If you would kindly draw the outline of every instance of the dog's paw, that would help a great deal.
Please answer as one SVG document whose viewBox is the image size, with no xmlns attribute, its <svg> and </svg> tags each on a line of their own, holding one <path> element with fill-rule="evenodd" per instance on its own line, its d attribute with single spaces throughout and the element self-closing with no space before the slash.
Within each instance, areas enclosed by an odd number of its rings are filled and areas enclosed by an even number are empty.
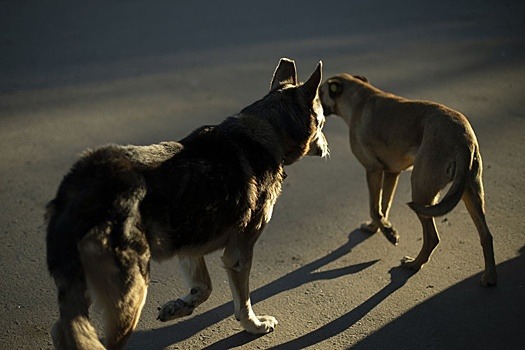
<svg viewBox="0 0 525 350">
<path fill-rule="evenodd" d="M 371 221 L 367 221 L 363 223 L 362 223 L 360 227 L 361 230 L 364 231 L 369 234 L 373 234 L 377 232 L 379 230 L 379 226 L 374 223 Z"/>
<path fill-rule="evenodd" d="M 495 273 L 491 273 L 491 274 L 484 273 L 481 279 L 481 282 L 482 286 L 487 287 L 495 286 L 497 283 L 497 277 Z"/>
<path fill-rule="evenodd" d="M 275 327 L 278 323 L 278 322 L 274 317 L 270 316 L 256 316 L 256 319 L 249 319 L 245 321 L 241 321 L 242 325 L 247 332 L 253 334 L 264 334 L 269 333 L 274 331 Z"/>
<path fill-rule="evenodd" d="M 405 256 L 401 261 L 401 266 L 410 270 L 417 271 L 418 271 L 421 269 L 422 265 L 416 262 L 416 259 L 413 258 L 408 256 Z"/>
<path fill-rule="evenodd" d="M 384 227 L 384 228 L 382 231 L 383 233 L 390 243 L 397 245 L 399 242 L 399 235 L 397 231 L 392 227 Z"/>
<path fill-rule="evenodd" d="M 176 299 L 178 300 L 173 300 L 168 302 L 161 307 L 158 308 L 159 312 L 157 319 L 163 322 L 182 317 L 187 316 L 192 314 L 195 308 L 191 306 L 187 303 L 180 299 Z"/>
</svg>

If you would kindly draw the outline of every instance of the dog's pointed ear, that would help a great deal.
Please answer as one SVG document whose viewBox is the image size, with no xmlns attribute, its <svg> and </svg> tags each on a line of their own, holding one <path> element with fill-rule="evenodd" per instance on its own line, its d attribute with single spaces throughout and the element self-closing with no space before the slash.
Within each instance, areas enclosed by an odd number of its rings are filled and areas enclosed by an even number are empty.
<svg viewBox="0 0 525 350">
<path fill-rule="evenodd" d="M 315 70 L 307 81 L 300 87 L 301 93 L 305 96 L 308 101 L 313 101 L 315 98 L 321 82 L 322 78 L 322 61 L 320 61 Z"/>
<path fill-rule="evenodd" d="M 270 91 L 275 89 L 285 84 L 290 84 L 297 85 L 297 74 L 295 62 L 293 60 L 286 58 L 281 58 L 278 65 L 275 70 L 271 83 L 270 87 Z"/>
</svg>

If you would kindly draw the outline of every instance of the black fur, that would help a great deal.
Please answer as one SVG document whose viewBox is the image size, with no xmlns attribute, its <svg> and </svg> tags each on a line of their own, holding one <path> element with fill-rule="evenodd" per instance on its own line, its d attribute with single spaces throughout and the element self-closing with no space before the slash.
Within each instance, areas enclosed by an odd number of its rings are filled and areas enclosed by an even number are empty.
<svg viewBox="0 0 525 350">
<path fill-rule="evenodd" d="M 177 143 L 173 142 L 163 144 L 169 154 L 164 161 L 147 164 L 136 158 L 127 151 L 136 147 L 111 145 L 86 153 L 63 180 L 56 197 L 49 205 L 52 212 L 48 226 L 47 245 L 48 269 L 53 276 L 57 271 L 68 279 L 80 269 L 76 245 L 88 231 L 100 225 L 111 227 L 111 241 L 114 249 L 125 249 L 130 245 L 139 250 L 145 249 L 145 238 L 149 243 L 155 238 L 151 228 L 154 223 L 166 229 L 169 242 L 165 242 L 172 254 L 187 247 L 202 245 L 220 235 L 226 226 L 243 230 L 247 224 L 260 225 L 262 207 L 270 190 L 280 192 L 280 184 L 283 179 L 282 159 L 275 159 L 270 151 L 251 137 L 239 118 L 231 117 L 218 126 L 205 126 L 198 129 Z M 140 217 L 136 219 L 137 237 L 123 237 L 123 231 L 118 229 L 129 214 L 129 201 L 140 200 Z M 255 182 L 256 193 L 248 186 Z M 251 109 L 247 108 L 243 111 L 248 114 Z M 250 222 L 253 215 L 256 222 Z"/>
<path fill-rule="evenodd" d="M 326 156 L 328 152 L 326 140 L 321 131 L 324 120 L 318 109 L 317 91 L 321 78 L 321 62 L 305 85 L 289 84 L 296 82 L 294 61 L 282 59 L 274 75 L 271 91 L 262 99 L 243 109 L 239 114 L 228 118 L 218 125 L 200 127 L 179 142 L 168 142 L 147 146 L 128 146 L 110 145 L 85 152 L 64 178 L 55 197 L 47 206 L 47 263 L 49 272 L 55 279 L 58 289 L 60 317 L 53 330 L 54 345 L 60 348 L 76 347 L 89 348 L 99 344 L 93 329 L 89 325 L 87 310 L 90 302 L 84 295 L 89 287 L 97 293 L 107 294 L 105 302 L 109 312 L 110 347 L 122 348 L 136 323 L 126 317 L 136 311 L 137 320 L 142 306 L 138 299 L 126 299 L 127 306 L 122 304 L 124 295 L 136 293 L 145 296 L 149 275 L 150 258 L 161 260 L 179 254 L 197 257 L 225 247 L 231 241 L 241 244 L 243 271 L 249 268 L 253 245 L 270 217 L 285 177 L 283 166 L 294 162 L 307 154 Z M 263 323 L 261 330 L 249 311 L 242 321 L 253 332 L 267 332 L 276 322 Z M 209 296 L 199 289 L 192 288 L 190 292 L 200 303 Z M 226 259 L 229 270 L 236 269 L 230 254 Z M 245 307 L 249 301 L 243 300 L 235 307 Z M 88 327 L 85 333 L 77 332 L 78 327 Z M 236 288 L 244 288 L 244 282 L 237 282 Z M 107 283 L 113 284 L 110 292 L 104 287 Z M 229 278 L 237 278 L 234 272 L 229 271 Z M 120 324 L 111 328 L 116 319 Z"/>
</svg>

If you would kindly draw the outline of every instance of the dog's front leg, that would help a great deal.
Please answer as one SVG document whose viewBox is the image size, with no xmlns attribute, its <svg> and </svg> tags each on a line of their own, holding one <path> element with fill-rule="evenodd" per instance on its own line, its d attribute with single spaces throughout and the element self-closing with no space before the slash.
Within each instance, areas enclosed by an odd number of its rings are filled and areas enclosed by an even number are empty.
<svg viewBox="0 0 525 350">
<path fill-rule="evenodd" d="M 382 188 L 381 203 L 381 210 L 385 219 L 389 223 L 388 219 L 391 206 L 394 195 L 396 190 L 399 177 L 400 173 L 398 172 L 394 173 L 388 172 L 384 172 Z"/>
<path fill-rule="evenodd" d="M 180 268 L 187 285 L 190 289 L 190 293 L 183 297 L 175 300 L 170 301 L 163 305 L 159 310 L 158 319 L 164 322 L 173 319 L 191 315 L 197 306 L 207 300 L 212 290 L 211 280 L 205 262 L 204 257 L 193 257 L 185 256 L 179 258 Z"/>
<path fill-rule="evenodd" d="M 397 245 L 399 239 L 399 235 L 393 228 L 391 224 L 383 214 L 381 206 L 382 199 L 383 171 L 381 168 L 375 168 L 366 170 L 366 175 L 369 192 L 369 204 L 370 214 L 372 221 L 363 224 L 361 228 L 370 232 L 375 233 L 379 229 L 392 244 Z M 391 176 L 388 173 L 385 177 L 387 187 L 384 200 L 385 204 L 390 203 L 393 194 L 397 183 L 397 176 Z M 389 209 L 389 205 L 385 205 L 387 212 Z"/>
<path fill-rule="evenodd" d="M 232 293 L 235 309 L 235 317 L 241 324 L 246 331 L 253 334 L 264 334 L 273 331 L 278 322 L 273 316 L 256 316 L 252 310 L 249 292 L 249 275 L 251 268 L 253 253 L 253 246 L 261 231 L 252 233 L 248 232 L 242 232 L 231 238 L 226 248 L 222 259 L 229 278 L 229 282 Z"/>
</svg>

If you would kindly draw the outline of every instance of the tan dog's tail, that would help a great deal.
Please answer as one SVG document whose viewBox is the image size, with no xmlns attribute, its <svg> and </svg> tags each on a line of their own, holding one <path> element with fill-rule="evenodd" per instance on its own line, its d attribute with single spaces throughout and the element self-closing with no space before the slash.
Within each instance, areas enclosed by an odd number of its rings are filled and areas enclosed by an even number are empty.
<svg viewBox="0 0 525 350">
<path fill-rule="evenodd" d="M 434 205 L 427 206 L 413 202 L 407 203 L 410 208 L 415 211 L 418 215 L 426 217 L 438 217 L 446 214 L 456 207 L 462 197 L 469 179 L 472 167 L 475 151 L 469 151 L 467 152 L 459 152 L 455 160 L 455 171 L 451 186 L 446 194 L 440 202 Z"/>
</svg>

